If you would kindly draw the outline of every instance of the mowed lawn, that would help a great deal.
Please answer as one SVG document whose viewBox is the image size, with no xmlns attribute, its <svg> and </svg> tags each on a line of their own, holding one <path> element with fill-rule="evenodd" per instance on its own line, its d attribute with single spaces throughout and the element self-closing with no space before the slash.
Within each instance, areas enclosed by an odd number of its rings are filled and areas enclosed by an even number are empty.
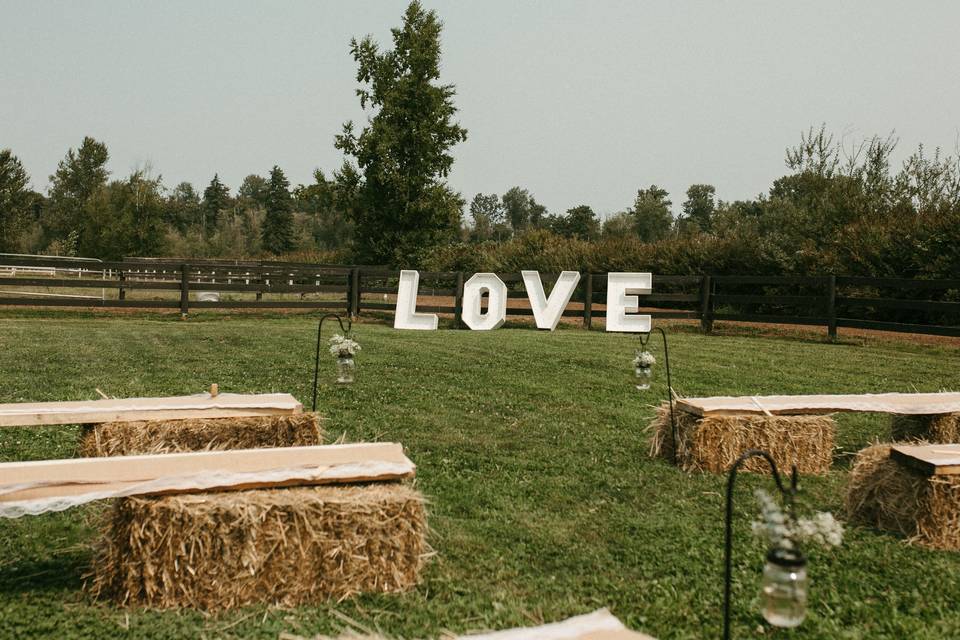
<svg viewBox="0 0 960 640">
<path fill-rule="evenodd" d="M 400 441 L 418 466 L 417 486 L 430 498 L 431 543 L 437 552 L 419 588 L 405 595 L 373 596 L 289 610 L 255 607 L 211 617 L 192 611 L 168 612 L 126 610 L 93 601 L 81 591 L 100 506 L 0 522 L 0 637 L 277 638 L 284 633 L 307 637 L 341 630 L 353 623 L 398 637 L 415 638 L 552 621 L 605 606 L 630 626 L 661 638 L 719 638 L 721 618 L 724 476 L 684 474 L 665 462 L 649 458 L 646 427 L 665 390 L 660 339 L 652 342 L 660 376 L 651 392 L 635 391 L 630 366 L 637 337 L 567 328 L 552 334 L 519 327 L 486 333 L 465 331 L 403 332 L 378 324 L 359 324 L 354 335 L 362 345 L 357 384 L 344 388 L 333 385 L 333 361 L 324 355 L 319 402 L 330 438 Z M 0 316 L 0 402 L 93 399 L 96 387 L 115 397 L 199 393 L 216 381 L 225 392 L 292 392 L 309 408 L 316 320 L 308 317 L 199 316 L 195 317 L 11 313 Z M 738 483 L 734 600 L 736 638 L 960 638 L 960 554 L 916 549 L 885 533 L 851 526 L 840 550 L 810 552 L 811 596 L 809 619 L 796 631 L 779 631 L 763 625 L 756 603 L 764 547 L 747 532 L 755 510 L 751 487 L 770 485 L 769 479 L 744 475 Z M 960 348 L 870 338 L 830 345 L 812 337 L 703 336 L 687 328 L 669 333 L 675 388 L 684 395 L 957 390 L 960 385 Z M 890 433 L 886 416 L 841 415 L 834 469 L 827 477 L 803 477 L 804 498 L 817 509 L 841 511 L 851 453 Z M 73 456 L 77 427 L 0 429 L 0 459 L 7 461 Z"/>
</svg>

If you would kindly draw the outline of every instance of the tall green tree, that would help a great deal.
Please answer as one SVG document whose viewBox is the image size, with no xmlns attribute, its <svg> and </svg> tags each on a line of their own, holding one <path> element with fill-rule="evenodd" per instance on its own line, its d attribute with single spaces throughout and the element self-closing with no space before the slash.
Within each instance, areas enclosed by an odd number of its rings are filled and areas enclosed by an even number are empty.
<svg viewBox="0 0 960 640">
<path fill-rule="evenodd" d="M 651 185 L 649 188 L 638 190 L 633 209 L 636 233 L 643 242 L 655 242 L 666 238 L 669 234 L 673 224 L 673 218 L 670 208 L 672 203 L 668 198 L 668 192 L 656 185 Z"/>
<path fill-rule="evenodd" d="M 552 223 L 553 231 L 566 237 L 590 240 L 598 238 L 600 234 L 600 221 L 592 208 L 586 205 L 581 205 L 568 210 L 565 216 L 553 218 Z"/>
<path fill-rule="evenodd" d="M 199 224 L 201 203 L 199 195 L 191 183 L 184 181 L 173 188 L 166 200 L 166 210 L 164 218 L 167 223 L 183 234 L 190 225 Z"/>
<path fill-rule="evenodd" d="M 106 165 L 109 155 L 106 145 L 90 137 L 85 137 L 77 150 L 70 149 L 50 179 L 49 201 L 44 213 L 42 221 L 47 239 L 63 241 L 71 235 L 81 234 L 84 227 L 84 213 L 87 202 L 98 190 L 106 184 L 109 174 Z"/>
<path fill-rule="evenodd" d="M 516 186 L 510 189 L 503 195 L 502 200 L 506 218 L 514 231 L 520 231 L 527 228 L 540 228 L 546 224 L 547 214 L 547 209 L 536 201 L 527 189 Z"/>
<path fill-rule="evenodd" d="M 251 174 L 245 177 L 238 190 L 237 194 L 237 198 L 243 206 L 248 207 L 252 206 L 264 208 L 266 206 L 267 196 L 269 190 L 268 181 L 261 176 L 255 174 Z"/>
<path fill-rule="evenodd" d="M 262 227 L 262 248 L 274 254 L 282 254 L 293 249 L 293 228 L 292 199 L 289 189 L 289 182 L 282 171 L 278 166 L 274 166 L 270 174 L 266 197 L 265 215 Z"/>
<path fill-rule="evenodd" d="M 318 248 L 328 250 L 345 249 L 353 243 L 354 224 L 346 212 L 348 207 L 342 200 L 341 191 L 335 181 L 327 178 L 322 170 L 316 169 L 314 173 L 314 184 L 297 186 L 293 192 L 295 209 L 309 215 L 309 232 Z"/>
<path fill-rule="evenodd" d="M 686 191 L 687 198 L 682 205 L 683 219 L 688 223 L 694 225 L 701 231 L 708 232 L 712 229 L 713 217 L 716 209 L 715 194 L 715 187 L 707 184 L 693 184 Z"/>
<path fill-rule="evenodd" d="M 79 242 L 79 248 L 82 254 L 117 261 L 125 256 L 156 256 L 161 254 L 164 246 L 164 224 L 165 206 L 160 178 L 154 178 L 141 171 L 136 171 L 124 180 L 115 180 L 97 190 L 86 202 L 83 219 L 84 223 Z"/>
<path fill-rule="evenodd" d="M 357 91 L 362 108 L 370 110 L 369 124 L 357 135 L 351 122 L 347 122 L 335 142 L 335 147 L 351 157 L 336 175 L 337 182 L 351 198 L 350 213 L 356 224 L 356 248 L 360 258 L 380 263 L 386 262 L 416 264 L 423 249 L 454 239 L 459 232 L 464 200 L 445 183 L 453 162 L 451 147 L 467 139 L 467 131 L 453 120 L 457 110 L 453 102 L 455 87 L 450 84 L 440 84 L 440 36 L 442 25 L 434 11 L 427 11 L 415 0 L 405 10 L 402 27 L 392 30 L 393 49 L 382 51 L 370 36 L 351 42 L 351 52 L 358 65 L 357 80 L 362 86 Z"/>
<path fill-rule="evenodd" d="M 504 207 L 497 194 L 484 195 L 478 192 L 470 203 L 470 214 L 473 222 L 472 239 L 480 242 L 492 239 L 495 235 L 497 227 L 504 222 Z"/>
<path fill-rule="evenodd" d="M 219 180 L 218 174 L 216 174 L 204 191 L 201 209 L 201 234 L 205 237 L 207 233 L 208 229 L 212 231 L 218 223 L 221 212 L 229 206 L 230 196 L 229 188 Z"/>
<path fill-rule="evenodd" d="M 0 252 L 15 250 L 21 229 L 25 222 L 32 202 L 32 194 L 28 187 L 29 177 L 20 160 L 12 154 L 11 149 L 0 149 Z"/>
</svg>

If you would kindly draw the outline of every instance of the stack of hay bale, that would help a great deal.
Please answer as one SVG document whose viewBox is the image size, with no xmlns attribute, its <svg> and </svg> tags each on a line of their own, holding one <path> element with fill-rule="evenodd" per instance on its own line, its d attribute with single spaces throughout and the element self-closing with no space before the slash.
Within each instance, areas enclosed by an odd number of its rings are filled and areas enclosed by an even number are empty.
<svg viewBox="0 0 960 640">
<path fill-rule="evenodd" d="M 675 447 L 670 405 L 664 402 L 657 410 L 657 414 L 649 427 L 651 435 L 650 455 L 674 461 L 685 471 L 727 472 L 742 453 L 750 448 L 768 452 L 780 469 L 787 470 L 795 465 L 801 474 L 826 474 L 831 466 L 836 429 L 835 421 L 829 415 L 763 415 L 746 413 L 731 415 L 696 415 L 677 403 L 674 407 L 674 418 L 676 422 L 676 443 Z M 770 472 L 765 460 L 754 458 L 743 463 L 742 470 L 763 473 Z"/>
<path fill-rule="evenodd" d="M 390 593 L 408 590 L 417 584 L 422 565 L 431 552 L 426 540 L 427 523 L 424 498 L 414 487 L 402 482 L 378 482 L 358 485 L 317 486 L 121 498 L 104 515 L 103 534 L 86 587 L 95 596 L 108 598 L 120 604 L 164 608 L 191 607 L 215 611 L 255 603 L 289 606 L 328 599 L 340 599 L 362 592 Z M 322 444 L 324 436 L 318 415 L 309 413 L 281 413 L 272 415 L 107 422 L 86 426 L 80 445 L 81 454 L 90 457 L 314 445 Z"/>
<path fill-rule="evenodd" d="M 850 474 L 846 497 L 846 512 L 851 521 L 904 536 L 908 543 L 941 550 L 960 550 L 960 475 L 930 475 L 891 456 L 891 448 L 905 444 L 925 445 L 938 444 L 952 444 L 960 442 L 960 412 L 926 415 L 894 415 L 891 422 L 892 443 L 879 443 L 861 450 L 856 456 Z"/>
</svg>

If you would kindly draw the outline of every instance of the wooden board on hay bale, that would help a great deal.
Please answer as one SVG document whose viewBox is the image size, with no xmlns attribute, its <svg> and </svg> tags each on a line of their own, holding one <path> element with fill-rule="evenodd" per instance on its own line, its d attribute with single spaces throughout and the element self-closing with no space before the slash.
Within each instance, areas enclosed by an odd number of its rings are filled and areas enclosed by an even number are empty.
<svg viewBox="0 0 960 640">
<path fill-rule="evenodd" d="M 89 401 L 76 401 L 0 404 L 0 426 L 28 426 L 107 423 L 112 422 L 154 421 L 196 418 L 243 417 L 302 413 L 302 404 L 291 395 L 283 393 L 263 394 L 247 394 L 219 393 L 217 386 L 213 385 L 209 393 L 186 396 L 111 399 L 107 398 Z"/>
<path fill-rule="evenodd" d="M 325 441 L 318 414 L 311 413 L 298 413 L 241 417 L 199 418 L 126 422 L 113 422 L 85 425 L 77 453 L 82 457 L 123 456 L 145 454 L 211 450 L 243 449 L 321 445 Z"/>
<path fill-rule="evenodd" d="M 225 493 L 123 498 L 107 512 L 104 534 L 87 588 L 95 595 L 128 605 L 162 608 L 190 607 L 218 611 L 257 602 L 287 606 L 332 599 L 342 599 L 358 593 L 391 593 L 412 589 L 419 580 L 420 570 L 431 551 L 426 540 L 426 512 L 423 495 L 408 485 L 394 482 L 352 486 L 269 489 Z"/>
<path fill-rule="evenodd" d="M 898 445 L 878 444 L 859 451 L 850 473 L 846 497 L 846 512 L 851 521 L 906 536 L 908 543 L 935 549 L 960 551 L 960 475 L 931 473 L 922 469 L 922 464 L 909 464 L 892 456 L 891 448 Z"/>
<path fill-rule="evenodd" d="M 740 455 L 748 449 L 760 449 L 769 453 L 779 468 L 789 470 L 794 464 L 801 474 L 825 474 L 831 467 L 836 428 L 833 417 L 820 415 L 709 415 L 702 418 L 676 407 L 674 411 L 677 429 L 677 465 L 686 471 L 727 472 Z M 663 402 L 649 427 L 651 440 L 650 456 L 674 460 L 674 446 L 669 404 Z M 761 458 L 747 460 L 741 469 L 745 471 L 767 473 L 770 469 Z"/>
</svg>

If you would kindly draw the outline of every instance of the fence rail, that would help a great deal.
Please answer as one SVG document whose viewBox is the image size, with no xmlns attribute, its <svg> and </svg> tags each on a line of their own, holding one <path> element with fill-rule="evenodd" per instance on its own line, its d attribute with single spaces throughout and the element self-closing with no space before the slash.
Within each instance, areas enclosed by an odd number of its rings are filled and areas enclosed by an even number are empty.
<svg viewBox="0 0 960 640">
<path fill-rule="evenodd" d="M 210 262 L 193 264 L 169 260 L 132 260 L 95 263 L 52 258 L 0 257 L 0 305 L 18 306 L 177 309 L 184 315 L 192 309 L 308 309 L 341 310 L 355 317 L 365 311 L 393 312 L 400 272 L 377 267 L 255 262 Z M 840 328 L 873 329 L 960 337 L 960 280 L 935 280 L 826 276 L 795 277 L 742 275 L 671 276 L 654 274 L 652 294 L 641 297 L 641 309 L 655 318 L 696 320 L 709 332 L 715 321 L 730 321 L 823 326 L 832 338 Z M 461 322 L 464 280 L 470 275 L 460 272 L 421 272 L 418 310 L 451 315 L 457 327 Z M 588 329 L 596 318 L 605 318 L 606 273 L 584 273 L 571 301 L 562 316 L 580 319 Z M 507 316 L 532 316 L 520 273 L 498 274 L 508 287 Z M 540 274 L 549 289 L 558 274 Z M 92 289 L 102 290 L 100 299 L 83 294 Z"/>
</svg>

